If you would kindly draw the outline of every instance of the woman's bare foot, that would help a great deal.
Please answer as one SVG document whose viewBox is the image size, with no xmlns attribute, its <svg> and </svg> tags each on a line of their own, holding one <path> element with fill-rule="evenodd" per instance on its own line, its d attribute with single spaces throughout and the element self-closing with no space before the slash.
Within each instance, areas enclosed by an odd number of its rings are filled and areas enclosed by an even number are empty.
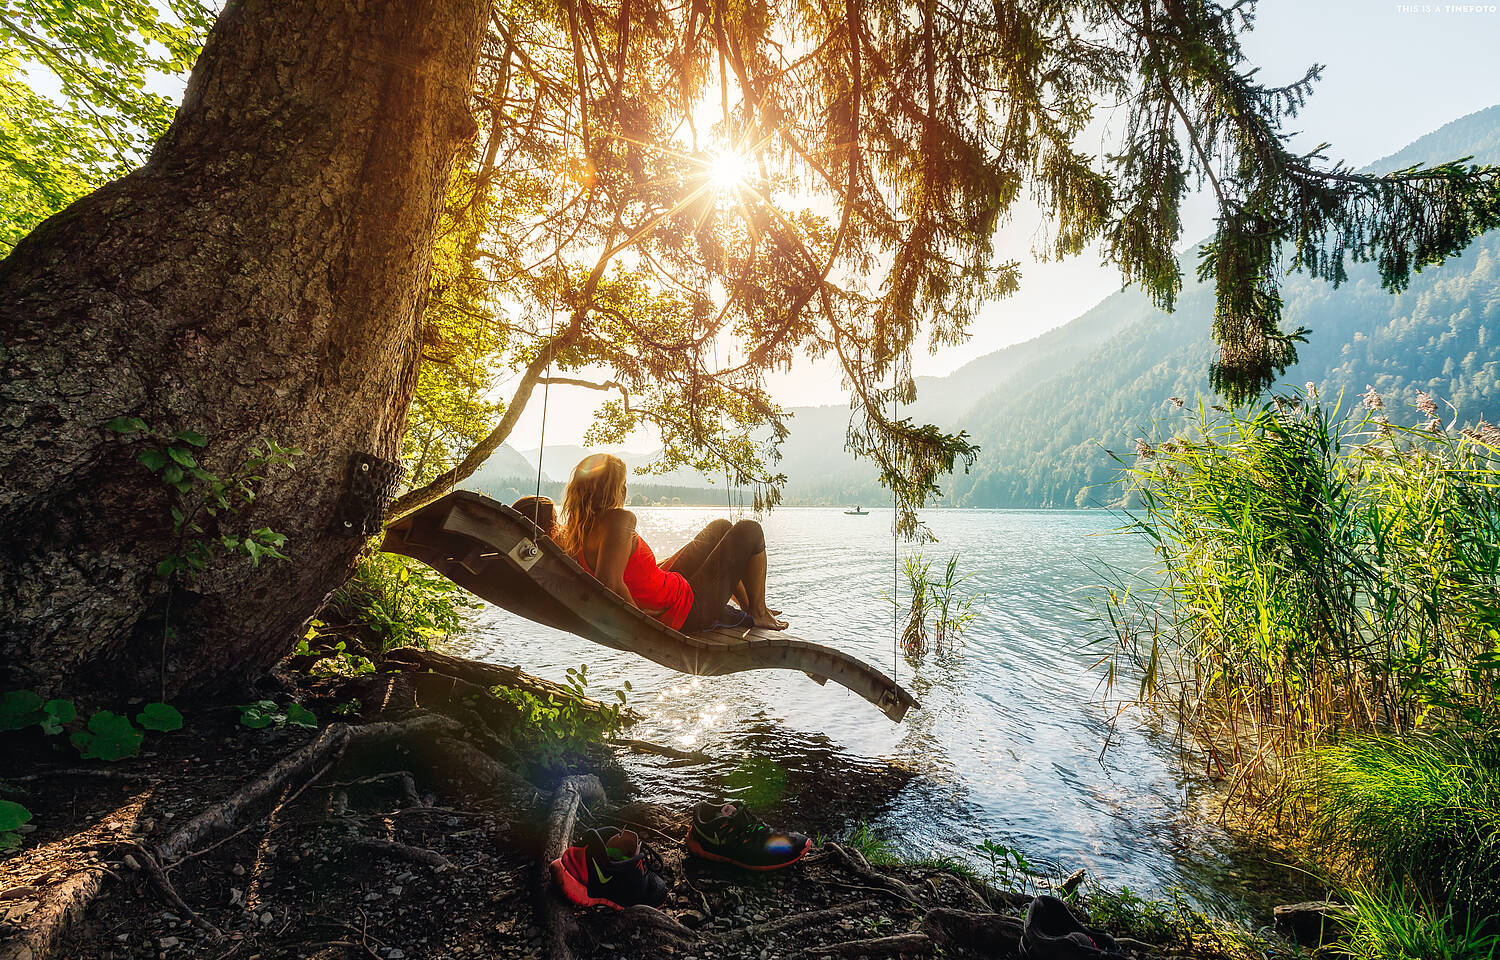
<svg viewBox="0 0 1500 960">
<path fill-rule="evenodd" d="M 776 618 L 773 614 L 779 612 L 766 609 L 751 613 L 755 628 L 774 630 L 783 630 L 787 628 L 787 622 Z"/>
</svg>

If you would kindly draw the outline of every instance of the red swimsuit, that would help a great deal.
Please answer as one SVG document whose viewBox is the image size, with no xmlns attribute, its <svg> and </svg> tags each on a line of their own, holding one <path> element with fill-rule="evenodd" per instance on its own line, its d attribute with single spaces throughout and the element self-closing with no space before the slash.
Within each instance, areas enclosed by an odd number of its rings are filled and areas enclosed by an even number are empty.
<svg viewBox="0 0 1500 960">
<path fill-rule="evenodd" d="M 674 629 L 680 629 L 687 617 L 693 602 L 693 591 L 686 579 L 679 573 L 661 569 L 657 563 L 652 550 L 640 536 L 636 535 L 635 544 L 623 574 L 623 580 L 631 596 L 640 607 L 647 610 L 661 610 L 655 618 Z M 575 559 L 592 575 L 594 571 L 580 553 Z"/>
</svg>

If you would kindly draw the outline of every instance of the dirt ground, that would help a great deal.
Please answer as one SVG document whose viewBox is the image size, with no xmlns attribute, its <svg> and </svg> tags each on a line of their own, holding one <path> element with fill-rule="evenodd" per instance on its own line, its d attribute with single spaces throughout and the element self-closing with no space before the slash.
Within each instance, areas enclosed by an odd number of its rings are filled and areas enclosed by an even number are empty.
<svg viewBox="0 0 1500 960">
<path fill-rule="evenodd" d="M 639 801 L 622 806 L 598 800 L 578 806 L 571 836 L 604 824 L 635 829 L 661 859 L 671 893 L 661 911 L 575 910 L 547 887 L 548 833 L 559 815 L 551 784 L 532 784 L 492 759 L 505 751 L 494 730 L 476 730 L 471 705 L 457 711 L 467 724 L 434 715 L 406 677 L 365 680 L 386 685 L 384 696 L 367 696 L 366 719 L 400 724 L 425 715 L 448 725 L 437 738 L 428 733 L 346 748 L 326 763 L 319 752 L 336 728 L 247 730 L 232 707 L 188 713 L 184 730 L 151 738 L 142 756 L 112 765 L 80 765 L 48 738 L 12 734 L 4 741 L 6 794 L 32 809 L 37 829 L 0 866 L 0 960 L 100 960 L 206 958 L 217 960 L 441 960 L 445 958 L 692 958 L 698 960 L 834 955 L 853 956 L 1015 956 L 1013 935 L 1024 899 L 937 867 L 871 867 L 857 852 L 827 843 L 787 870 L 756 874 L 686 856 L 687 811 Z M 313 683 L 297 692 L 322 718 L 347 691 Z M 601 756 L 594 769 L 609 796 L 625 796 L 619 767 Z M 297 756 L 313 757 L 308 766 L 267 782 L 265 773 Z M 254 804 L 223 806 L 256 782 L 272 784 Z"/>
</svg>

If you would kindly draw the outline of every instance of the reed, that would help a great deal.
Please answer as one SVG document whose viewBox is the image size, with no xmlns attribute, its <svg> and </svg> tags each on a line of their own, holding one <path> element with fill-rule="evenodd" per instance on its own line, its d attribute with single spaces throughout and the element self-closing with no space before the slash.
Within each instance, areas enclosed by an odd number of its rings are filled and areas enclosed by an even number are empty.
<svg viewBox="0 0 1500 960">
<path fill-rule="evenodd" d="M 1248 412 L 1224 414 L 1198 405 L 1166 440 L 1138 442 L 1137 458 L 1126 468 L 1138 506 L 1124 529 L 1150 540 L 1159 566 L 1135 584 L 1117 584 L 1107 593 L 1103 665 L 1115 696 L 1122 696 L 1129 676 L 1140 684 L 1127 698 L 1171 708 L 1214 766 L 1231 776 L 1230 794 L 1279 780 L 1290 757 L 1331 741 L 1457 726 L 1496 726 L 1500 705 L 1500 465 L 1497 431 L 1487 424 L 1454 434 L 1435 419 L 1431 398 L 1420 396 L 1417 407 L 1429 417 L 1422 430 L 1392 426 L 1372 391 L 1361 409 L 1323 403 L 1315 393 L 1286 396 Z"/>
<path fill-rule="evenodd" d="M 1479 922 L 1458 917 L 1452 905 L 1437 909 L 1421 896 L 1397 886 L 1385 887 L 1357 887 L 1350 892 L 1347 925 L 1349 932 L 1340 952 L 1351 960 L 1493 960 L 1500 952 L 1500 936 L 1484 930 Z"/>
<path fill-rule="evenodd" d="M 963 633 L 977 616 L 974 606 L 985 597 L 964 587 L 974 574 L 959 574 L 960 554 L 954 553 L 946 560 L 940 576 L 932 573 L 933 561 L 920 552 L 906 555 L 904 562 L 904 571 L 910 600 L 901 639 L 901 648 L 910 660 L 919 661 L 932 649 L 940 656 L 953 653 L 962 642 Z"/>
<path fill-rule="evenodd" d="M 1464 922 L 1500 914 L 1500 745 L 1492 734 L 1409 735 L 1402 738 L 1369 737 L 1311 750 L 1295 760 L 1287 780 L 1287 798 L 1300 832 L 1343 875 L 1381 886 L 1399 886 L 1420 895 L 1426 903 L 1452 903 Z"/>
</svg>

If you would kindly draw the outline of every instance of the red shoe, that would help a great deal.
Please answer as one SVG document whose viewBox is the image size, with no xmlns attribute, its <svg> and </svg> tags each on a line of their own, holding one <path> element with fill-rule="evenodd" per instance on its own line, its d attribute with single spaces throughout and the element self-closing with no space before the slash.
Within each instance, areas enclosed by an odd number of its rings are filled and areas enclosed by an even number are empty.
<svg viewBox="0 0 1500 960">
<path fill-rule="evenodd" d="M 644 848 L 634 832 L 607 827 L 586 832 L 584 845 L 568 847 L 561 857 L 551 863 L 554 882 L 570 901 L 580 906 L 608 906 L 618 910 L 641 903 L 656 907 L 665 901 L 667 892 L 666 882 L 646 865 Z"/>
</svg>

